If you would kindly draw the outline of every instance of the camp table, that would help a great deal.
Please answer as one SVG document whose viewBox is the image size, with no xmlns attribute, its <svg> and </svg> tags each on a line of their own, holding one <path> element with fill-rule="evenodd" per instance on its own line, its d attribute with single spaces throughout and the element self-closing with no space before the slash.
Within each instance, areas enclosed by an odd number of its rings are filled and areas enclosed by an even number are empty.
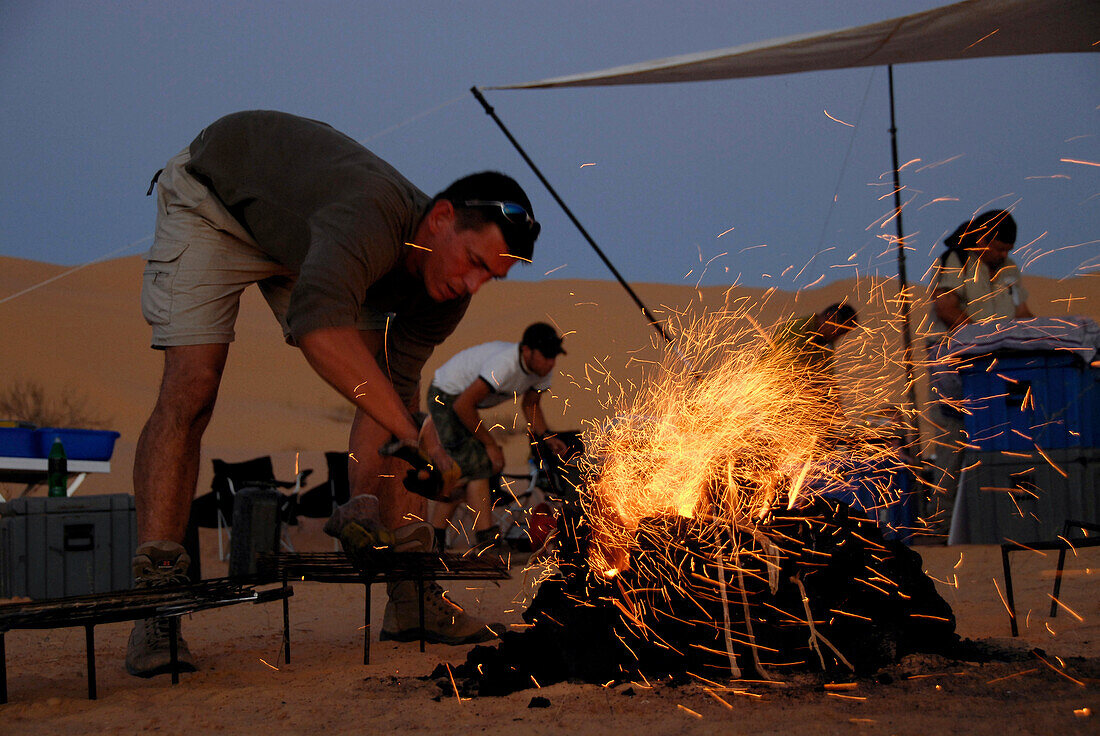
<svg viewBox="0 0 1100 736">
<path fill-rule="evenodd" d="M 469 556 L 421 552 L 390 555 L 382 562 L 368 569 L 359 570 L 343 553 L 287 553 L 261 556 L 259 562 L 260 579 L 281 581 L 283 588 L 287 590 L 289 581 L 296 580 L 330 583 L 355 583 L 365 585 L 363 664 L 369 664 L 371 631 L 371 586 L 376 583 L 387 582 L 415 581 L 418 591 L 420 629 L 423 635 L 425 616 L 423 596 L 425 581 L 477 580 L 505 580 L 510 578 L 507 566 L 492 560 Z M 283 596 L 284 634 L 284 661 L 290 663 L 289 608 L 288 596 Z M 425 650 L 425 640 L 422 634 L 420 641 L 420 652 Z"/>
<path fill-rule="evenodd" d="M 1094 523 L 1071 520 L 1066 520 L 1063 534 L 1056 540 L 1025 543 L 1010 540 L 1001 545 L 1002 564 L 1004 575 L 1006 596 L 1012 636 L 1018 636 L 1018 629 L 1011 571 L 1010 552 L 1025 551 L 1059 550 L 1059 559 L 1057 565 L 1050 612 L 1051 618 L 1056 616 L 1063 573 L 1067 551 L 1073 549 L 1100 546 L 1100 537 L 1069 538 L 1069 531 L 1075 528 L 1085 531 L 1100 531 L 1100 525 Z"/>
<path fill-rule="evenodd" d="M 245 602 L 262 603 L 293 595 L 293 590 L 286 585 L 262 591 L 256 590 L 257 581 L 253 579 L 216 578 L 190 585 L 131 590 L 0 605 L 0 704 L 7 703 L 7 669 L 4 637 L 7 631 L 18 629 L 49 629 L 81 626 L 85 627 L 89 700 L 97 697 L 95 668 L 94 629 L 95 625 L 157 617 L 169 617 L 172 684 L 179 683 L 178 654 L 176 646 L 179 618 L 186 614 Z"/>
</svg>

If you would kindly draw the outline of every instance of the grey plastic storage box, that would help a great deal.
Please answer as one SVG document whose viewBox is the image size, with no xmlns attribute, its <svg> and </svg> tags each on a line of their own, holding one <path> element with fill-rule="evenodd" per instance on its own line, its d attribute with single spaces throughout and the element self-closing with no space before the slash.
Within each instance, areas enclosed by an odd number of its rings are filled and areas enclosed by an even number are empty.
<svg viewBox="0 0 1100 736">
<path fill-rule="evenodd" d="M 132 587 L 131 562 L 136 544 L 136 517 L 133 498 L 129 493 L 62 498 L 50 497 L 16 499 L 0 506 L 0 597 L 26 596 L 34 600 L 124 590 Z"/>
<path fill-rule="evenodd" d="M 1000 544 L 1007 540 L 1020 542 L 1051 541 L 1062 533 L 1066 519 L 1100 524 L 1100 448 L 1071 448 L 1045 451 L 1056 468 L 1036 451 L 1030 457 L 998 452 L 965 452 L 963 462 L 963 472 L 949 539 L 951 544 Z"/>
<path fill-rule="evenodd" d="M 279 508 L 281 494 L 272 487 L 245 487 L 237 491 L 234 496 L 229 574 L 231 578 L 253 575 L 258 572 L 258 560 L 260 555 L 278 552 L 280 532 Z"/>
</svg>

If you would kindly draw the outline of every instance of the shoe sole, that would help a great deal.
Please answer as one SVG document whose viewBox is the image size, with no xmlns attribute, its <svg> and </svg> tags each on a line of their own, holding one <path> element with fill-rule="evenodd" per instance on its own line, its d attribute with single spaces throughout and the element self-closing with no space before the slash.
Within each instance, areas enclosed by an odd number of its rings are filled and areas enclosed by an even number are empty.
<svg viewBox="0 0 1100 736">
<path fill-rule="evenodd" d="M 461 638 L 445 637 L 432 632 L 427 632 L 423 637 L 424 642 L 454 646 L 487 642 L 499 636 L 487 626 L 474 634 Z M 414 642 L 422 639 L 418 628 L 397 632 L 389 632 L 384 630 L 380 632 L 380 641 Z"/>
<path fill-rule="evenodd" d="M 167 664 L 148 670 L 137 671 L 126 665 L 126 671 L 133 676 L 148 679 L 163 674 L 168 674 L 172 672 L 172 668 L 171 664 Z M 190 663 L 184 662 L 179 662 L 177 666 L 178 672 L 185 673 L 197 672 L 196 666 Z"/>
</svg>

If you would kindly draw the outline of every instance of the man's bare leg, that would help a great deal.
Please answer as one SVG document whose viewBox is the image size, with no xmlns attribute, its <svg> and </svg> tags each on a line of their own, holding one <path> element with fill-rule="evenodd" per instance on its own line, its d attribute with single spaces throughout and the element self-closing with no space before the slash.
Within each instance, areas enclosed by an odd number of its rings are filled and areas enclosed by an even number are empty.
<svg viewBox="0 0 1100 736">
<path fill-rule="evenodd" d="M 402 484 L 402 479 L 409 465 L 393 457 L 382 457 L 377 450 L 391 440 L 391 433 L 360 410 L 356 408 L 349 439 L 349 483 L 351 496 L 372 495 L 378 498 L 382 525 L 391 530 L 426 519 L 426 500 L 407 491 Z M 359 334 L 364 343 L 384 368 L 385 364 L 383 346 L 384 332 L 379 330 L 361 330 Z M 415 412 L 417 407 L 410 407 L 409 412 Z"/>
<path fill-rule="evenodd" d="M 138 440 L 134 470 L 134 482 L 139 544 L 132 562 L 136 588 L 186 584 L 190 559 L 182 547 L 198 473 L 201 439 L 211 417 L 228 351 L 228 344 L 169 347 L 165 352 L 163 377 L 157 402 Z M 150 677 L 167 671 L 172 665 L 170 633 L 165 618 L 136 620 L 127 645 L 126 670 L 135 676 Z M 185 671 L 194 671 L 195 667 L 188 645 L 176 628 L 175 663 Z"/>
<path fill-rule="evenodd" d="M 156 540 L 183 543 L 199 468 L 201 438 L 210 420 L 228 353 L 228 343 L 170 347 L 165 351 L 164 372 L 157 402 L 137 442 L 133 479 L 137 514 L 139 544 Z"/>
<path fill-rule="evenodd" d="M 352 496 L 367 494 L 376 496 L 379 501 L 382 525 L 393 530 L 412 523 L 424 521 L 426 517 L 426 499 L 405 490 L 401 480 L 410 466 L 397 458 L 380 456 L 377 450 L 391 439 L 391 433 L 362 412 L 357 409 L 349 440 L 351 455 L 349 459 L 349 483 Z"/>
<path fill-rule="evenodd" d="M 476 479 L 469 482 L 467 486 L 466 504 L 474 514 L 474 531 L 479 532 L 487 530 L 495 526 L 491 511 L 490 494 L 490 479 Z"/>
</svg>

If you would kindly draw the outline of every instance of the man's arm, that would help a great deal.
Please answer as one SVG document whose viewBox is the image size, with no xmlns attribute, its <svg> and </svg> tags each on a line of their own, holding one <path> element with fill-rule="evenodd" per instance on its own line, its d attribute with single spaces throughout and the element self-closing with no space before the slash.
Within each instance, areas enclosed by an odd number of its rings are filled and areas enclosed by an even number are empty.
<svg viewBox="0 0 1100 736">
<path fill-rule="evenodd" d="M 488 396 L 491 389 L 489 385 L 484 379 L 479 377 L 470 384 L 454 402 L 453 409 L 466 428 L 484 445 L 489 458 L 492 464 L 494 472 L 499 473 L 503 469 L 504 459 L 502 450 L 492 437 L 488 427 L 482 421 L 477 407 L 481 400 Z"/>
<path fill-rule="evenodd" d="M 527 389 L 522 398 L 522 409 L 526 418 L 529 430 L 536 439 L 544 440 L 555 454 L 562 455 L 567 449 L 565 443 L 558 437 L 551 435 L 542 412 L 540 403 L 541 393 L 533 389 Z"/>
<path fill-rule="evenodd" d="M 418 440 L 418 430 L 407 409 L 362 339 L 358 327 L 349 326 L 320 328 L 306 333 L 298 339 L 298 344 L 310 365 L 322 378 L 365 413 L 400 439 L 415 445 Z M 442 461 L 430 452 L 435 461 Z M 449 460 L 441 466 L 449 466 Z"/>
<path fill-rule="evenodd" d="M 937 292 L 934 298 L 934 307 L 937 318 L 951 330 L 969 322 L 969 318 L 957 295 L 951 292 Z"/>
</svg>

